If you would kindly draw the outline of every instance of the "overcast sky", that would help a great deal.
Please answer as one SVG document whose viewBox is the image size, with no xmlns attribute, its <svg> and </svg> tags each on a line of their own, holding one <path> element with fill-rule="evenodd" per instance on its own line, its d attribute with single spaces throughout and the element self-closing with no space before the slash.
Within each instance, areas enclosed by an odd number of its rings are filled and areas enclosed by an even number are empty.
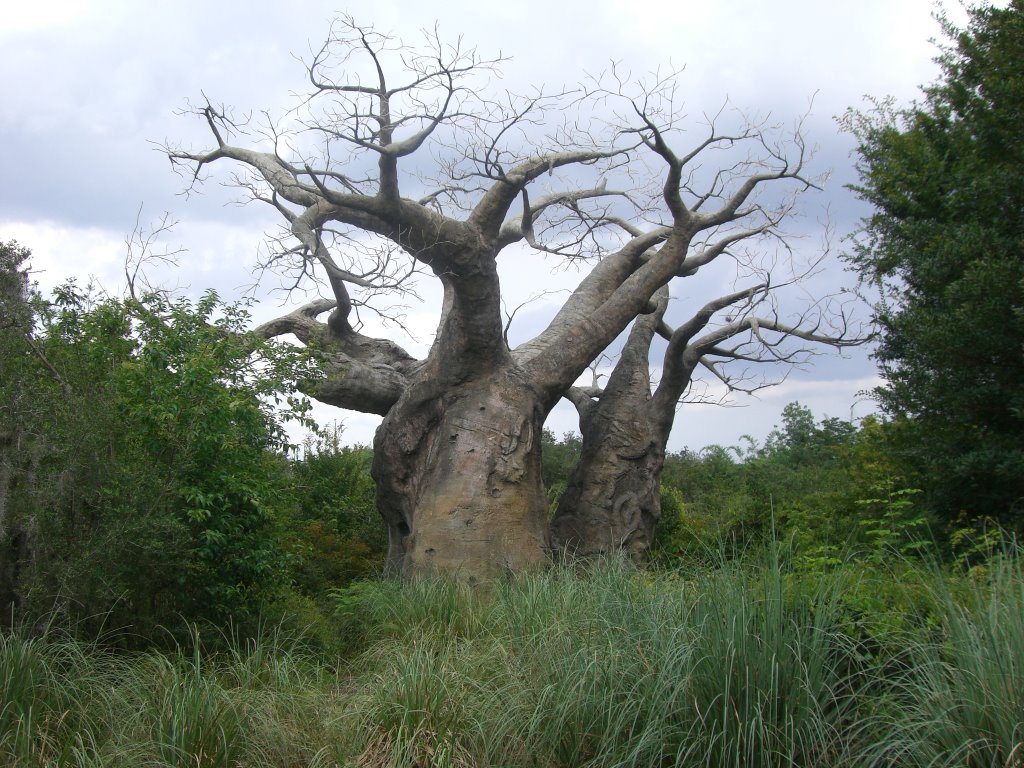
<svg viewBox="0 0 1024 768">
<path fill-rule="evenodd" d="M 0 0 L 0 65 L 5 73 L 0 89 L 0 241 L 15 239 L 33 250 L 35 276 L 44 291 L 72 275 L 82 282 L 93 276 L 114 293 L 123 285 L 124 238 L 133 228 L 140 205 L 147 223 L 167 212 L 179 222 L 165 244 L 187 248 L 175 273 L 159 277 L 193 293 L 213 286 L 228 300 L 244 295 L 254 282 L 253 268 L 264 235 L 278 225 L 272 210 L 232 205 L 239 193 L 211 183 L 198 196 L 182 197 L 183 183 L 153 143 L 205 141 L 199 124 L 176 113 L 202 93 L 243 110 L 284 110 L 305 83 L 300 57 L 323 40 L 330 19 L 340 11 L 415 42 L 421 29 L 438 25 L 443 38 L 461 35 L 485 55 L 509 55 L 502 87 L 521 91 L 534 84 L 571 85 L 614 60 L 641 74 L 664 65 L 685 66 L 679 86 L 688 114 L 717 109 L 726 96 L 734 105 L 790 122 L 813 105 L 806 132 L 817 149 L 816 170 L 832 172 L 824 195 L 814 200 L 799 228 L 808 234 L 806 248 L 817 248 L 819 212 L 827 205 L 838 236 L 848 233 L 865 211 L 843 186 L 853 181 L 850 138 L 842 134 L 833 119 L 869 94 L 908 103 L 937 73 L 931 40 L 938 32 L 930 0 L 776 0 L 548 2 L 441 1 L 430 3 L 389 0 L 357 4 L 320 0 L 224 2 L 185 0 L 50 0 L 46 3 Z M 684 405 L 669 448 L 736 444 L 744 433 L 763 441 L 785 404 L 798 399 L 818 416 L 860 417 L 872 409 L 857 393 L 875 383 L 875 369 L 863 351 L 842 360 L 827 354 L 756 399 L 736 396 L 733 408 Z M 369 443 L 375 419 L 322 407 L 320 417 L 343 419 L 349 440 Z M 410 308 L 415 339 L 404 341 L 418 352 L 429 342 L 437 307 Z M 535 287 L 568 279 L 540 265 L 526 282 Z M 548 424 L 557 434 L 574 428 L 574 413 L 565 407 Z M 280 294 L 263 299 L 256 315 L 267 318 L 280 310 Z M 835 267 L 828 273 L 833 284 L 852 281 Z M 258 290 L 261 298 L 278 283 L 266 278 Z"/>
</svg>

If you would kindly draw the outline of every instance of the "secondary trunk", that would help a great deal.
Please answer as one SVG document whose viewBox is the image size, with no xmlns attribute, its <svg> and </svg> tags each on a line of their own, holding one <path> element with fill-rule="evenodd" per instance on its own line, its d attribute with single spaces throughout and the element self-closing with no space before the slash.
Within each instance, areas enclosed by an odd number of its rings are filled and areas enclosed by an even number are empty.
<svg viewBox="0 0 1024 768">
<path fill-rule="evenodd" d="M 637 318 L 606 388 L 596 402 L 583 398 L 577 399 L 583 441 L 580 459 L 560 500 L 551 527 L 553 551 L 572 557 L 588 557 L 624 550 L 637 560 L 646 558 L 653 540 L 654 528 L 660 516 L 660 478 L 664 463 L 666 440 L 672 423 L 670 414 L 659 413 L 652 405 L 648 358 L 651 342 L 667 308 L 668 290 L 664 288 L 655 295 L 652 311 Z"/>
<path fill-rule="evenodd" d="M 623 550 L 639 561 L 645 559 L 652 544 L 655 526 L 660 516 L 660 480 L 665 454 L 664 442 L 657 433 L 657 429 L 642 413 L 635 413 L 631 419 L 620 421 L 598 418 L 583 426 L 583 444 L 581 458 L 558 505 L 551 527 L 552 548 L 555 552 L 572 557 L 590 557 Z"/>
<path fill-rule="evenodd" d="M 497 370 L 475 380 L 444 386 L 428 374 L 412 384 L 384 420 L 375 437 L 373 475 L 378 487 L 378 505 L 389 529 L 389 568 L 406 575 L 418 576 L 438 572 L 453 573 L 470 581 L 543 565 L 548 551 L 548 511 L 541 478 L 540 437 L 547 408 L 532 387 L 513 366 L 511 370 Z"/>
</svg>

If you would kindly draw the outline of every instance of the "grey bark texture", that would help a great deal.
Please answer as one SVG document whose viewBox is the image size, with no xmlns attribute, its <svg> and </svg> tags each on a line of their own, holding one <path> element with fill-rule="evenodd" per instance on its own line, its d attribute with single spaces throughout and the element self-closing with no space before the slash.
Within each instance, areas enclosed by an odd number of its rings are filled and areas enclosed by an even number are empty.
<svg viewBox="0 0 1024 768">
<path fill-rule="evenodd" d="M 673 409 L 665 413 L 652 408 L 649 363 L 650 346 L 668 306 L 668 289 L 663 287 L 655 297 L 653 311 L 637 318 L 607 385 L 595 402 L 582 392 L 574 400 L 579 411 L 582 438 L 581 457 L 558 504 L 551 526 L 552 548 L 560 556 L 573 558 L 603 555 L 622 550 L 639 560 L 646 558 L 653 540 L 654 528 L 660 516 L 660 479 Z"/>
<path fill-rule="evenodd" d="M 442 572 L 464 574 L 469 580 L 542 565 L 548 552 L 548 509 L 540 478 L 540 438 L 547 409 L 521 372 L 514 368 L 438 388 L 436 381 L 419 382 L 410 387 L 386 418 L 375 439 L 373 473 L 378 489 L 378 504 L 389 531 L 389 566 L 402 573 Z"/>
</svg>

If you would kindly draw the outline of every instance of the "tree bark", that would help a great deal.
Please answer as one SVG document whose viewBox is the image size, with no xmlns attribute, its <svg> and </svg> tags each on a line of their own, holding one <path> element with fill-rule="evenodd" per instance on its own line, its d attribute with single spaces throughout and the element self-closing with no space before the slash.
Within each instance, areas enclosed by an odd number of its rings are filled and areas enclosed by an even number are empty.
<svg viewBox="0 0 1024 768">
<path fill-rule="evenodd" d="M 639 561 L 645 559 L 653 540 L 654 528 L 660 516 L 660 479 L 671 420 L 652 408 L 648 358 L 650 346 L 667 306 L 668 292 L 663 288 L 655 297 L 653 311 L 637 319 L 607 386 L 596 402 L 586 398 L 575 398 L 579 409 L 583 442 L 580 459 L 560 500 L 551 527 L 552 547 L 557 556 L 590 557 L 623 550 Z"/>
<path fill-rule="evenodd" d="M 586 557 L 623 549 L 640 561 L 645 559 L 653 541 L 655 525 L 660 517 L 660 480 L 677 406 L 699 364 L 705 366 L 731 390 L 742 387 L 719 371 L 715 363 L 735 360 L 750 363 L 799 363 L 807 348 L 782 346 L 784 341 L 799 340 L 841 348 L 863 343 L 867 338 L 847 335 L 845 321 L 834 335 L 820 333 L 821 319 L 812 313 L 801 316 L 794 325 L 779 321 L 774 313 L 759 318 L 753 311 L 768 306 L 769 285 L 760 284 L 711 300 L 674 331 L 663 323 L 669 297 L 667 285 L 655 292 L 649 313 L 638 316 L 605 389 L 594 394 L 574 389 L 570 396 L 579 411 L 583 442 L 580 460 L 560 501 L 552 525 L 552 547 L 569 556 Z M 656 334 L 668 339 L 659 383 L 652 393 L 649 359 L 652 342 Z M 717 313 L 729 307 L 732 314 L 709 331 L 708 326 Z M 737 336 L 743 339 L 730 348 L 722 345 Z"/>
<path fill-rule="evenodd" d="M 653 433 L 643 413 L 640 417 L 621 423 L 603 418 L 593 420 L 584 431 L 581 458 L 561 499 L 551 526 L 552 549 L 556 556 L 572 558 L 598 556 L 622 550 L 638 561 L 646 559 L 653 541 L 654 529 L 660 517 L 660 478 L 665 456 L 664 442 Z"/>
<path fill-rule="evenodd" d="M 544 564 L 548 549 L 548 510 L 541 479 L 540 449 L 542 425 L 548 409 L 520 371 L 512 365 L 467 382 L 440 387 L 436 378 L 420 377 L 389 412 L 375 437 L 373 472 L 378 491 L 378 505 L 389 530 L 388 564 L 392 570 L 412 577 L 443 571 L 471 581 Z"/>
</svg>

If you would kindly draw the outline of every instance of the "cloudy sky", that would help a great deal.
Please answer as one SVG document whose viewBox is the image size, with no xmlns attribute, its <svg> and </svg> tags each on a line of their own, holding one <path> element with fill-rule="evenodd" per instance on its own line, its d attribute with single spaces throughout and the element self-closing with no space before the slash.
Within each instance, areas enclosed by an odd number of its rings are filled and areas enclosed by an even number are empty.
<svg viewBox="0 0 1024 768">
<path fill-rule="evenodd" d="M 860 0 L 854 3 L 813 0 L 696 0 L 517 2 L 439 0 L 431 3 L 390 0 L 358 4 L 319 0 L 226 2 L 106 0 L 4 0 L 0 34 L 0 65 L 7 74 L 0 88 L 0 241 L 16 239 L 33 250 L 35 277 L 44 291 L 72 275 L 83 282 L 92 276 L 113 293 L 123 284 L 124 241 L 141 209 L 144 224 L 167 213 L 178 222 L 164 244 L 184 248 L 177 270 L 158 275 L 163 284 L 194 292 L 213 286 L 230 300 L 253 291 L 254 269 L 265 235 L 278 225 L 272 210 L 234 204 L 240 194 L 211 181 L 196 195 L 182 196 L 183 182 L 155 146 L 163 141 L 202 144 L 202 126 L 178 113 L 203 94 L 246 111 L 282 112 L 305 83 L 300 58 L 323 40 L 330 18 L 341 12 L 412 41 L 437 23 L 442 37 L 460 36 L 486 56 L 508 55 L 501 87 L 521 92 L 532 85 L 569 86 L 616 60 L 638 75 L 665 66 L 685 67 L 678 86 L 689 114 L 716 110 L 727 96 L 732 104 L 789 122 L 812 108 L 805 132 L 816 147 L 815 170 L 832 173 L 824 193 L 808 203 L 800 229 L 809 236 L 797 248 L 818 248 L 817 223 L 826 207 L 837 234 L 833 249 L 865 212 L 843 186 L 853 181 L 850 138 L 842 134 L 833 119 L 868 94 L 909 102 L 936 75 L 934 37 L 938 32 L 931 0 Z M 732 408 L 684 405 L 670 447 L 736 444 L 744 433 L 763 441 L 785 404 L 798 399 L 819 416 L 861 417 L 872 409 L 857 393 L 875 382 L 875 369 L 862 350 L 844 360 L 827 354 L 758 398 L 736 397 Z M 426 348 L 437 307 L 413 306 L 407 311 L 415 338 L 402 340 L 415 351 Z M 323 419 L 342 418 L 351 441 L 370 442 L 374 419 L 324 408 Z M 279 313 L 283 298 L 273 277 L 265 277 L 256 289 L 261 319 Z M 570 279 L 540 264 L 523 285 L 546 286 Z M 558 434 L 574 427 L 571 409 L 558 409 L 549 425 Z M 833 287 L 852 281 L 836 267 L 827 273 Z"/>
</svg>

